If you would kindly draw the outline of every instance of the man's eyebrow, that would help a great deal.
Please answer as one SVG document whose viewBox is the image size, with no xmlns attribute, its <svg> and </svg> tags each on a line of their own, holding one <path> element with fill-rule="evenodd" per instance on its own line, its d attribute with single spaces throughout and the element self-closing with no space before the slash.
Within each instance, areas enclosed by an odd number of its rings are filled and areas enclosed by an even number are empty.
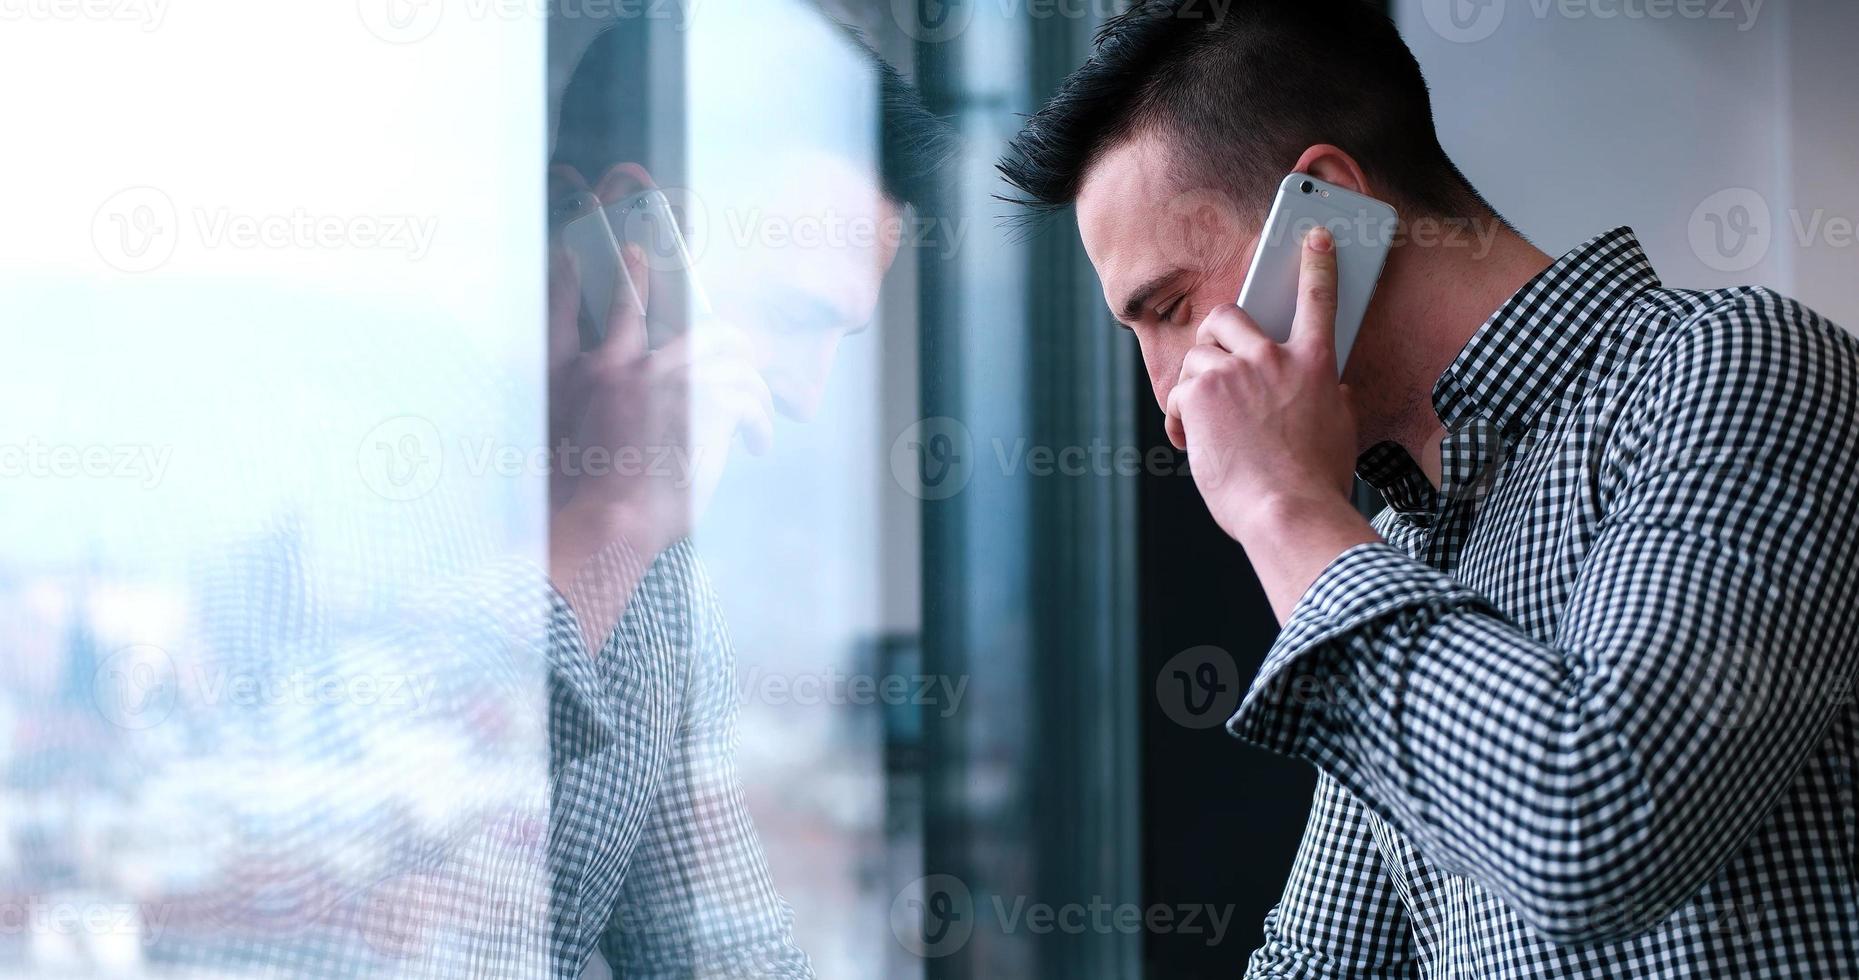
<svg viewBox="0 0 1859 980">
<path fill-rule="evenodd" d="M 1130 295 L 1117 315 L 1120 320 L 1131 322 L 1139 319 L 1155 294 L 1168 286 L 1185 271 L 1177 268 L 1152 278 L 1135 289 Z"/>
</svg>

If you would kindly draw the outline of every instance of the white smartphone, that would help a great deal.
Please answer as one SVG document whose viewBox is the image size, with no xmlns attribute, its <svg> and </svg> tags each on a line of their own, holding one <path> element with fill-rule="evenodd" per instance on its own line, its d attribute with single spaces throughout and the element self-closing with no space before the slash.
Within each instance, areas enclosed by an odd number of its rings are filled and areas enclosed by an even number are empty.
<svg viewBox="0 0 1859 980">
<path fill-rule="evenodd" d="M 1301 173 L 1291 173 L 1281 182 L 1252 258 L 1237 304 L 1271 337 L 1282 344 L 1289 338 L 1295 315 L 1303 243 L 1307 234 L 1319 225 L 1330 229 L 1334 241 L 1338 268 L 1336 336 L 1337 372 L 1341 376 L 1396 234 L 1397 214 L 1389 204 Z"/>
<path fill-rule="evenodd" d="M 580 330 L 584 349 L 602 342 L 617 288 L 636 308 L 644 305 L 638 283 L 634 283 L 620 255 L 624 244 L 639 244 L 646 252 L 648 274 L 652 276 L 652 301 L 647 320 L 649 343 L 655 350 L 684 329 L 686 319 L 712 314 L 709 299 L 698 279 L 692 256 L 666 193 L 653 187 L 601 208 L 584 200 L 563 204 L 563 210 L 576 215 L 566 220 L 561 229 L 563 244 L 575 253 L 580 277 L 581 301 Z"/>
</svg>

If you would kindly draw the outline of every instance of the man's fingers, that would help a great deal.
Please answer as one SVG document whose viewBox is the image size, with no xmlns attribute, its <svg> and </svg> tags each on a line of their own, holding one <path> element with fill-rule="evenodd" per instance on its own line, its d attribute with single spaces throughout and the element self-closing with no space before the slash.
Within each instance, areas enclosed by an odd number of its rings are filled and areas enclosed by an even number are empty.
<svg viewBox="0 0 1859 980">
<path fill-rule="evenodd" d="M 1297 308 L 1290 340 L 1292 344 L 1320 348 L 1334 356 L 1335 326 L 1337 307 L 1338 277 L 1334 239 L 1327 229 L 1318 226 L 1306 236 L 1302 251 Z"/>
<path fill-rule="evenodd" d="M 549 263 L 548 304 L 548 363 L 552 373 L 571 362 L 580 352 L 578 321 L 580 309 L 579 276 L 572 251 L 559 245 L 551 250 Z"/>
<path fill-rule="evenodd" d="M 627 244 L 620 251 L 619 274 L 616 278 L 604 339 L 599 347 L 600 356 L 604 359 L 627 361 L 645 354 L 648 347 L 646 312 L 650 299 L 649 268 L 642 250 L 637 245 Z"/>
<path fill-rule="evenodd" d="M 1187 439 L 1185 431 L 1185 424 L 1180 414 L 1177 399 L 1182 387 L 1182 383 L 1177 383 L 1168 396 L 1165 407 L 1165 432 L 1173 446 L 1178 450 L 1186 451 L 1187 447 Z"/>
<path fill-rule="evenodd" d="M 771 391 L 759 374 L 751 370 L 749 374 L 750 379 L 742 388 L 748 399 L 748 404 L 739 422 L 738 430 L 749 453 L 755 456 L 765 455 L 772 448 L 774 437 L 774 406 Z"/>
<path fill-rule="evenodd" d="M 1184 355 L 1182 365 L 1177 380 L 1177 388 L 1196 377 L 1214 368 L 1226 360 L 1235 356 L 1226 349 L 1217 345 L 1203 343 L 1192 348 Z"/>
<path fill-rule="evenodd" d="M 751 455 L 762 456 L 772 447 L 774 434 L 774 406 L 772 394 L 765 381 L 753 367 L 738 359 L 721 358 L 695 362 L 691 367 L 691 398 L 695 412 L 724 425 L 720 430 L 704 427 L 709 434 L 702 437 L 699 442 L 720 437 L 726 440 L 739 435 Z"/>
<path fill-rule="evenodd" d="M 1201 322 L 1197 329 L 1196 344 L 1215 345 L 1236 354 L 1244 353 L 1252 346 L 1271 343 L 1270 339 L 1249 315 L 1236 305 L 1230 304 L 1213 309 Z"/>
</svg>

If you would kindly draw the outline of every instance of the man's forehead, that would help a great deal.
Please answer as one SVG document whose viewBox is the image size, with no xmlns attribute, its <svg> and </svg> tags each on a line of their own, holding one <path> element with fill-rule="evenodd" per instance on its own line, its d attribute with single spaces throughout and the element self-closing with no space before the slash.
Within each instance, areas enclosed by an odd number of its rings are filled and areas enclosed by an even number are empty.
<svg viewBox="0 0 1859 980">
<path fill-rule="evenodd" d="M 1099 275 L 1108 304 L 1118 312 L 1132 299 L 1142 299 L 1143 287 L 1184 275 L 1222 274 L 1245 267 L 1260 223 L 1243 208 L 1229 187 L 1197 184 L 1185 178 L 1165 139 L 1135 137 L 1107 150 L 1087 171 L 1078 198 L 1078 222 L 1086 251 Z"/>
<path fill-rule="evenodd" d="M 1119 305 L 1131 289 L 1166 272 L 1172 261 L 1164 250 L 1157 248 L 1158 221 L 1170 210 L 1170 202 L 1179 196 L 1172 159 L 1160 140 L 1137 136 L 1109 147 L 1089 166 L 1081 182 L 1076 208 L 1080 232 L 1087 254 L 1099 275 L 1108 303 Z"/>
<path fill-rule="evenodd" d="M 1178 193 L 1172 155 L 1160 139 L 1136 135 L 1108 147 L 1093 160 L 1080 181 L 1078 203 L 1081 223 L 1088 218 L 1093 221 L 1140 221 L 1144 213 L 1152 213 Z"/>
</svg>

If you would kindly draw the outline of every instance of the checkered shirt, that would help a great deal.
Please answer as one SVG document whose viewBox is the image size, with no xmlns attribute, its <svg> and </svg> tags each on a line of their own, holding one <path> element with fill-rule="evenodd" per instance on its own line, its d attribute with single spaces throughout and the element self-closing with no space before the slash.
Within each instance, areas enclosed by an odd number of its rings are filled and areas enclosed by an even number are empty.
<svg viewBox="0 0 1859 980">
<path fill-rule="evenodd" d="M 1304 840 L 1247 976 L 1468 978 L 1859 977 L 1859 717 L 1850 696 L 1859 640 L 1859 342 L 1796 302 L 1761 288 L 1691 291 L 1662 288 L 1631 231 L 1621 228 L 1578 246 L 1516 293 L 1478 331 L 1434 386 L 1433 403 L 1446 429 L 1437 491 L 1402 448 L 1386 443 L 1365 453 L 1359 470 L 1389 501 L 1374 526 L 1385 540 L 1343 552 L 1301 598 L 1228 728 L 1237 737 L 1311 761 L 1321 772 Z"/>
<path fill-rule="evenodd" d="M 551 753 L 550 873 L 553 880 L 552 957 L 558 976 L 575 977 L 598 945 L 617 977 L 651 980 L 678 978 L 812 978 L 809 960 L 791 941 L 791 911 L 773 887 L 735 768 L 739 700 L 732 645 L 714 592 L 688 539 L 661 554 L 646 574 L 627 574 L 621 565 L 638 563 L 628 552 L 607 552 L 608 575 L 583 573 L 582 582 L 639 581 L 626 612 L 597 658 L 588 654 L 570 606 L 557 596 L 551 621 L 550 739 Z"/>
</svg>

